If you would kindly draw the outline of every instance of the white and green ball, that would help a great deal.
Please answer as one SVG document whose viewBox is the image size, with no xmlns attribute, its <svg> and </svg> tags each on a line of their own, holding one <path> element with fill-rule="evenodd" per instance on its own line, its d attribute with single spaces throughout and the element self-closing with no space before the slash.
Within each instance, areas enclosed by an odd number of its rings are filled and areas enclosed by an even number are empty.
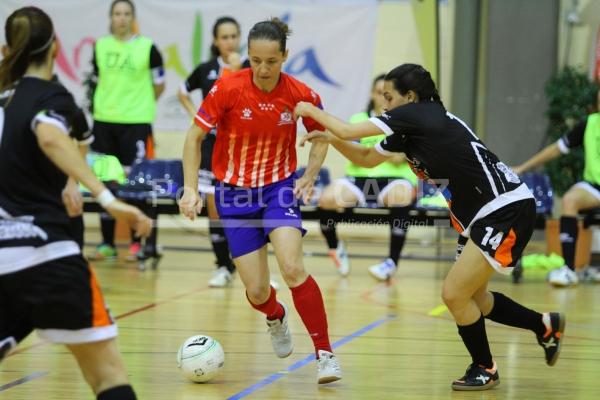
<svg viewBox="0 0 600 400">
<path fill-rule="evenodd" d="M 206 382 L 215 377 L 224 366 L 224 351 L 220 343 L 216 340 L 209 336 L 203 335 L 197 335 L 189 338 L 180 346 L 177 355 L 177 365 L 184 376 L 191 381 L 199 383 Z"/>
</svg>

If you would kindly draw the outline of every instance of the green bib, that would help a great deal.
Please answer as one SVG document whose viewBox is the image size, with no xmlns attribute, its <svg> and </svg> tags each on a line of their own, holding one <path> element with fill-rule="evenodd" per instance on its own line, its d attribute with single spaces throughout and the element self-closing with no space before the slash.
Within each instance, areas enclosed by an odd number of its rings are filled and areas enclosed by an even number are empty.
<svg viewBox="0 0 600 400">
<path fill-rule="evenodd" d="M 584 136 L 585 165 L 583 177 L 585 181 L 595 184 L 600 184 L 600 113 L 595 113 L 588 116 Z"/>
<path fill-rule="evenodd" d="M 152 41 L 146 37 L 138 36 L 126 42 L 118 40 L 111 35 L 100 38 L 96 43 L 95 48 L 96 63 L 98 68 L 98 82 L 93 98 L 94 119 L 102 122 L 131 124 L 152 123 L 155 117 L 156 107 L 152 76 L 150 68 L 150 56 Z"/>
<path fill-rule="evenodd" d="M 409 180 L 413 185 L 417 185 L 417 178 L 410 168 L 407 162 L 405 162 L 399 165 L 389 162 L 385 162 L 371 168 L 366 168 L 350 163 L 348 165 L 346 169 L 346 175 L 351 177 L 372 178 L 403 178 Z M 385 134 L 375 136 L 365 137 L 360 140 L 361 144 L 367 147 L 373 147 L 384 139 Z M 350 120 L 350 123 L 358 123 L 369 119 L 369 115 L 365 112 L 364 112 L 353 115 Z"/>
</svg>

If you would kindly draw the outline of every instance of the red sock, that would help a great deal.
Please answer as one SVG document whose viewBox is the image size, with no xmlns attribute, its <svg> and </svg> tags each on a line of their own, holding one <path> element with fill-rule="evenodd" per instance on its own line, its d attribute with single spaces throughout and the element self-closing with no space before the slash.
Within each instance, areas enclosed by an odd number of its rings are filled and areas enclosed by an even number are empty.
<svg viewBox="0 0 600 400">
<path fill-rule="evenodd" d="M 246 296 L 252 307 L 266 315 L 268 320 L 282 319 L 284 316 L 284 310 L 281 304 L 277 302 L 275 289 L 271 286 L 269 297 L 266 302 L 259 305 L 253 304 L 247 296 L 247 293 Z"/>
<path fill-rule="evenodd" d="M 295 307 L 311 337 L 316 351 L 321 350 L 332 351 L 328 335 L 328 329 L 327 318 L 324 306 L 322 295 L 318 285 L 314 279 L 309 275 L 305 282 L 298 286 L 291 289 L 293 299 Z"/>
</svg>

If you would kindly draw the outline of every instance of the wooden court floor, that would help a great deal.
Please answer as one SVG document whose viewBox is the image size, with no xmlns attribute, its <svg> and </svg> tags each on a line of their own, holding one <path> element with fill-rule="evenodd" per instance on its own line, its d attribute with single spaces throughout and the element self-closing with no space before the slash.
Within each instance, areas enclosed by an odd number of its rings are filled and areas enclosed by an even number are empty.
<svg viewBox="0 0 600 400">
<path fill-rule="evenodd" d="M 328 259 L 322 256 L 307 256 L 304 263 L 318 281 L 326 302 L 331 338 L 342 364 L 344 380 L 318 388 L 314 363 L 308 360 L 312 352 L 311 343 L 297 314 L 293 312 L 290 319 L 295 345 L 295 352 L 288 359 L 277 359 L 272 352 L 263 318 L 247 305 L 240 279 L 229 289 L 209 289 L 206 283 L 213 270 L 213 255 L 208 252 L 168 250 L 158 271 L 139 272 L 133 264 L 117 263 L 95 264 L 106 298 L 119 325 L 119 342 L 131 380 L 140 399 L 406 399 L 600 399 L 600 285 L 581 284 L 576 288 L 559 290 L 549 288 L 541 274 L 528 274 L 521 285 L 513 285 L 508 277 L 495 276 L 491 289 L 501 291 L 535 309 L 566 311 L 568 320 L 563 351 L 556 367 L 546 367 L 542 350 L 531 333 L 487 322 L 488 334 L 495 359 L 498 363 L 501 383 L 492 391 L 468 393 L 451 392 L 450 381 L 463 373 L 470 360 L 449 314 L 440 307 L 441 282 L 450 266 L 448 262 L 403 260 L 397 278 L 389 284 L 375 283 L 366 270 L 376 259 L 353 258 L 351 275 L 345 279 L 338 277 Z M 19 352 L 8 357 L 0 366 L 0 399 L 28 400 L 39 399 L 93 399 L 91 392 L 84 383 L 74 361 L 64 347 L 42 343 L 32 334 L 20 347 Z M 221 375 L 208 384 L 193 384 L 181 377 L 176 367 L 175 356 L 179 345 L 189 336 L 202 333 L 215 337 L 222 343 L 226 354 L 225 367 Z M 162 234 L 162 244 L 208 247 L 208 239 L 188 234 Z M 348 243 L 350 254 L 384 255 L 388 244 L 384 241 Z M 323 253 L 324 243 L 308 238 L 304 250 Z M 433 250 L 413 242 L 406 248 L 409 253 L 429 253 Z M 289 289 L 279 291 L 279 298 L 292 305 Z M 270 257 L 274 277 L 283 283 L 275 267 L 274 258 Z"/>
</svg>

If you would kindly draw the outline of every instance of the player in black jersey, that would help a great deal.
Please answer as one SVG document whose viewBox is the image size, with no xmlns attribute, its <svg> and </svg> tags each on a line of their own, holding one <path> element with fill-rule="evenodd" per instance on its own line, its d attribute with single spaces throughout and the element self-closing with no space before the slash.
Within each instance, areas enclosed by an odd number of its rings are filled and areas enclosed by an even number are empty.
<svg viewBox="0 0 600 400">
<path fill-rule="evenodd" d="M 452 388 L 456 390 L 486 390 L 500 382 L 497 367 L 491 355 L 485 328 L 484 317 L 503 324 L 531 330 L 544 350 L 547 364 L 552 366 L 558 358 L 565 324 L 565 315 L 558 313 L 539 313 L 524 307 L 500 293 L 488 291 L 487 284 L 495 270 L 509 274 L 534 231 L 535 203 L 532 195 L 518 177 L 487 148 L 468 126 L 444 108 L 430 74 L 422 66 L 404 63 L 387 74 L 385 80 L 386 113 L 359 124 L 348 124 L 307 103 L 299 103 L 295 110 L 296 117 L 310 117 L 325 126 L 331 132 L 311 133 L 304 140 L 327 141 L 354 163 L 367 167 L 377 165 L 396 153 L 404 153 L 419 178 L 432 180 L 447 187 L 452 195 L 450 212 L 453 225 L 463 237 L 470 238 L 444 281 L 442 297 L 457 323 L 459 333 L 472 358 L 472 363 L 462 378 L 453 381 Z M 367 148 L 348 140 L 381 134 L 386 133 L 386 138 L 373 148 Z"/>
<path fill-rule="evenodd" d="M 69 136 L 77 109 L 72 96 L 64 87 L 50 81 L 58 46 L 51 20 L 41 9 L 27 6 L 14 12 L 7 19 L 5 28 L 7 45 L 0 67 L 0 185 L 0 316 L 0 361 L 35 328 L 42 338 L 51 342 L 65 344 L 76 358 L 86 380 L 99 400 L 129 400 L 137 398 L 129 383 L 116 342 L 117 328 L 108 310 L 94 273 L 83 257 L 69 226 L 69 219 L 61 195 L 69 175 L 84 184 L 104 208 L 116 218 L 123 218 L 143 237 L 150 233 L 152 222 L 139 210 L 117 200 L 96 178 L 83 159 Z"/>
<path fill-rule="evenodd" d="M 240 25 L 234 18 L 226 16 L 218 18 L 213 26 L 213 43 L 211 47 L 211 59 L 197 66 L 194 70 L 182 84 L 177 97 L 190 116 L 194 118 L 198 109 L 190 97 L 191 92 L 200 89 L 203 98 L 208 94 L 216 80 L 231 73 L 250 66 L 249 61 L 238 53 L 240 45 Z M 228 243 L 222 227 L 218 223 L 219 216 L 216 209 L 214 197 L 214 187 L 215 181 L 211 163 L 216 133 L 214 129 L 201 144 L 202 162 L 199 173 L 199 189 L 207 198 L 207 210 L 210 221 L 209 229 L 211 242 L 216 258 L 217 269 L 209 282 L 209 287 L 224 287 L 231 284 L 235 267 L 230 255 Z"/>
</svg>

